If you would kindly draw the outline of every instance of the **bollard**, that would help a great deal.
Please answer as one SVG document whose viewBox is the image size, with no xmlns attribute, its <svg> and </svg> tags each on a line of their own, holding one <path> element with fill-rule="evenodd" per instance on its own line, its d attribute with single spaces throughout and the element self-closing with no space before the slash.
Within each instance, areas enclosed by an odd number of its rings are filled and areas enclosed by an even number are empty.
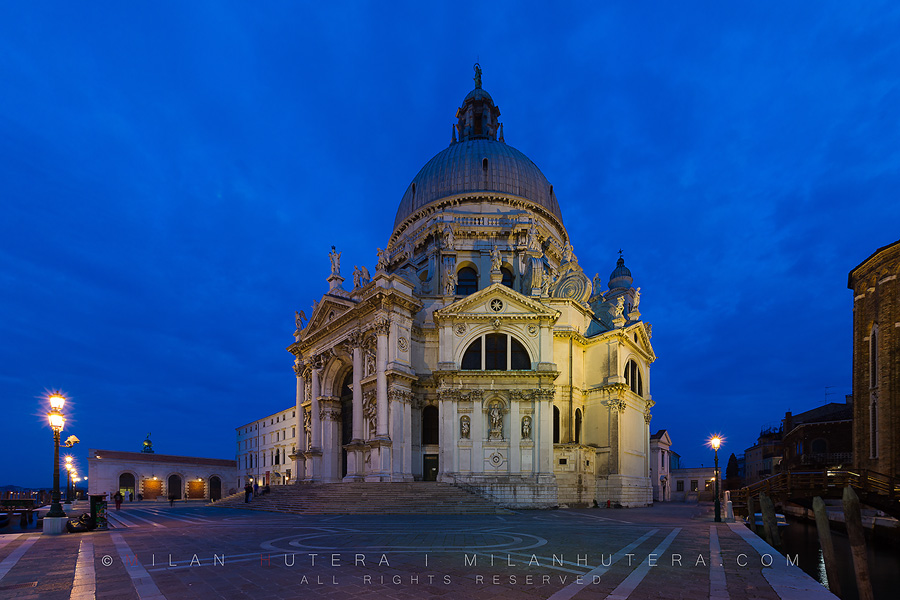
<svg viewBox="0 0 900 600">
<path fill-rule="evenodd" d="M 764 528 L 767 541 L 770 545 L 777 548 L 781 545 L 780 536 L 777 529 L 777 524 L 774 505 L 772 501 L 765 493 L 760 493 L 760 502 Z"/>
<path fill-rule="evenodd" d="M 845 523 L 850 544 L 856 578 L 859 600 L 874 600 L 873 592 L 868 570 L 868 562 L 863 526 L 862 528 L 859 500 L 856 494 L 850 486 L 845 486 L 842 501 L 845 518 Z"/>
<path fill-rule="evenodd" d="M 817 496 L 813 499 L 813 508 L 820 545 L 823 555 L 830 592 L 841 598 L 841 591 L 837 568 L 837 560 L 834 551 L 831 534 L 829 521 L 825 504 L 821 497 Z"/>
</svg>

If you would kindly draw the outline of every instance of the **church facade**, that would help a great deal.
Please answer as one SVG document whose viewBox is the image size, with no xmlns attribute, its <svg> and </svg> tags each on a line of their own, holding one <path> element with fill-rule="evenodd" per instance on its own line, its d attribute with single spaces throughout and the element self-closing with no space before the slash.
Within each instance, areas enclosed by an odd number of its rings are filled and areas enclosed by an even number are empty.
<svg viewBox="0 0 900 600">
<path fill-rule="evenodd" d="M 637 506 L 652 503 L 649 424 L 651 419 L 650 366 L 655 359 L 649 324 L 641 321 L 639 292 L 621 255 L 606 284 L 587 276 L 573 251 L 553 187 L 531 160 L 504 141 L 499 109 L 481 85 L 481 71 L 476 67 L 475 86 L 457 111 L 450 145 L 427 162 L 405 190 L 385 249 L 378 249 L 373 276 L 366 267 L 354 267 L 352 285 L 341 275 L 340 252 L 332 247 L 329 289 L 315 304 L 308 321 L 298 312 L 292 352 L 296 379 L 296 444 L 292 454 L 294 482 L 389 481 L 437 480 L 453 483 L 512 507 L 610 504 Z"/>
</svg>

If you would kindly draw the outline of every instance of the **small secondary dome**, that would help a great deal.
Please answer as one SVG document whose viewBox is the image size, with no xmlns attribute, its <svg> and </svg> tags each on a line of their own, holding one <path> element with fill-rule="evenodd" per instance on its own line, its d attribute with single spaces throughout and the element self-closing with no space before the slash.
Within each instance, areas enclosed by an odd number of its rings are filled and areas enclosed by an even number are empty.
<svg viewBox="0 0 900 600">
<path fill-rule="evenodd" d="M 544 209 L 562 224 L 562 215 L 552 187 L 538 167 L 523 153 L 504 142 L 503 127 L 499 120 L 500 112 L 487 92 L 481 88 L 481 68 L 476 64 L 475 88 L 465 98 L 456 115 L 457 121 L 453 126 L 450 146 L 436 155 L 425 164 L 410 184 L 401 200 L 394 223 L 395 228 L 421 209 L 444 198 L 457 195 L 498 193 L 522 198 Z"/>
<path fill-rule="evenodd" d="M 610 275 L 608 286 L 610 290 L 617 289 L 626 289 L 631 287 L 633 280 L 631 272 L 625 265 L 624 259 L 621 255 L 617 261 L 617 265 Z"/>
</svg>

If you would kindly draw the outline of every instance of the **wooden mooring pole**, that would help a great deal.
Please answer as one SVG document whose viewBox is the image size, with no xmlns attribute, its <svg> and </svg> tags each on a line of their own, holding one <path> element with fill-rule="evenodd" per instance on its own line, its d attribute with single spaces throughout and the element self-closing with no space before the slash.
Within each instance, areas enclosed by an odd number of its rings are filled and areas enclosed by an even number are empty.
<svg viewBox="0 0 900 600">
<path fill-rule="evenodd" d="M 818 533 L 819 540 L 823 555 L 828 582 L 828 586 L 831 592 L 838 597 L 842 596 L 837 567 L 837 562 L 832 541 L 829 521 L 825 504 L 821 497 L 817 496 L 814 499 L 812 504 Z"/>
<path fill-rule="evenodd" d="M 760 492 L 760 502 L 766 539 L 770 545 L 777 548 L 781 545 L 780 536 L 777 529 L 777 523 L 775 509 L 773 501 L 764 492 Z"/>
<path fill-rule="evenodd" d="M 859 600 L 874 600 L 872 587 L 868 569 L 868 559 L 864 531 L 862 527 L 859 498 L 849 485 L 844 488 L 842 501 L 845 518 L 845 523 L 850 544 L 856 578 Z"/>
<path fill-rule="evenodd" d="M 748 523 L 750 530 L 754 533 L 758 533 L 755 520 L 755 512 L 753 499 L 752 494 L 748 493 L 747 501 L 748 519 Z"/>
</svg>

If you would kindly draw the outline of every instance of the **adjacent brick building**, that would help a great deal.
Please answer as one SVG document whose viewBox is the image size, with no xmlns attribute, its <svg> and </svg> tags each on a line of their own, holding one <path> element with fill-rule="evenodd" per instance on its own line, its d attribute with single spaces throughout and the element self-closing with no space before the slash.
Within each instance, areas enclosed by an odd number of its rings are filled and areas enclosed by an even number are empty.
<svg viewBox="0 0 900 600">
<path fill-rule="evenodd" d="M 900 240 L 880 248 L 849 273 L 848 286 L 854 292 L 853 315 L 853 371 L 852 378 L 854 415 L 853 432 L 854 464 L 858 467 L 896 477 L 900 476 L 900 297 L 900 289 L 897 278 L 900 273 Z"/>
<path fill-rule="evenodd" d="M 831 403 L 794 415 L 790 412 L 786 413 L 783 421 L 782 456 L 781 470 L 798 470 L 836 468 L 846 468 L 852 466 L 852 438 L 853 406 L 850 396 L 845 403 Z"/>
</svg>

